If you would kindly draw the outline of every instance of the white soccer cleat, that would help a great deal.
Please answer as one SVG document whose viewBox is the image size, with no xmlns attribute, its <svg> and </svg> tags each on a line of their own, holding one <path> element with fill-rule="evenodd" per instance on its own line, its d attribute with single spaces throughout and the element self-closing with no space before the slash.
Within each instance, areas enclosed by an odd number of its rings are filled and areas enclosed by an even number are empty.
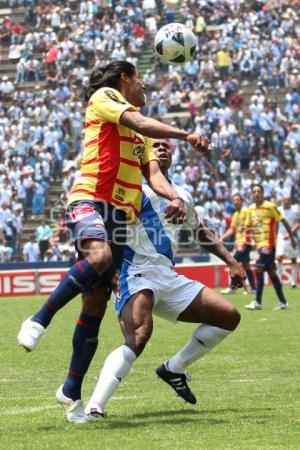
<svg viewBox="0 0 300 450">
<path fill-rule="evenodd" d="M 89 421 L 96 421 L 103 420 L 105 416 L 104 412 L 102 412 L 98 404 L 94 403 L 88 403 L 84 411 L 86 416 Z"/>
<path fill-rule="evenodd" d="M 251 310 L 261 310 L 263 309 L 261 304 L 256 301 L 252 301 L 251 303 L 245 306 L 246 309 Z"/>
<path fill-rule="evenodd" d="M 274 308 L 272 309 L 275 311 L 288 309 L 289 306 L 288 303 L 280 303 Z"/>
<path fill-rule="evenodd" d="M 58 389 L 56 393 L 56 398 L 60 405 L 64 408 L 66 417 L 67 417 L 68 421 L 77 424 L 82 424 L 87 422 L 87 419 L 84 413 L 84 411 L 83 404 L 81 400 L 77 400 L 75 401 L 70 398 L 66 397 L 62 391 L 63 385 L 61 385 Z"/>
<path fill-rule="evenodd" d="M 226 295 L 232 294 L 236 294 L 236 290 L 229 287 L 223 290 L 221 290 L 221 294 Z"/>
<path fill-rule="evenodd" d="M 38 342 L 41 337 L 46 333 L 46 329 L 40 324 L 31 320 L 31 317 L 24 321 L 18 334 L 17 338 L 19 345 L 23 346 L 29 353 L 34 349 Z"/>
</svg>

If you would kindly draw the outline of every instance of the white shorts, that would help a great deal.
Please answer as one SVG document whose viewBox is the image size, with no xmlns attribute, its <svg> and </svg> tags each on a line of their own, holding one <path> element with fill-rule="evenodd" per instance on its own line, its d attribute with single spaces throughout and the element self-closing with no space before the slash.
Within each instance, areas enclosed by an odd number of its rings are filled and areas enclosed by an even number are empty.
<svg viewBox="0 0 300 450">
<path fill-rule="evenodd" d="M 124 305 L 133 295 L 142 290 L 147 289 L 153 291 L 154 301 L 153 313 L 172 322 L 176 322 L 179 314 L 183 312 L 205 286 L 199 282 L 191 280 L 184 276 L 178 274 L 171 268 L 161 266 L 158 268 L 154 268 L 131 270 L 127 276 L 126 281 L 126 287 L 122 289 L 122 282 L 121 285 L 120 294 L 121 300 L 116 301 L 116 309 L 119 314 Z"/>
<path fill-rule="evenodd" d="M 284 240 L 282 236 L 278 236 L 277 240 L 276 251 L 276 256 L 285 256 L 290 259 L 295 258 L 297 258 L 297 248 L 293 249 L 289 238 L 285 240 Z"/>
</svg>

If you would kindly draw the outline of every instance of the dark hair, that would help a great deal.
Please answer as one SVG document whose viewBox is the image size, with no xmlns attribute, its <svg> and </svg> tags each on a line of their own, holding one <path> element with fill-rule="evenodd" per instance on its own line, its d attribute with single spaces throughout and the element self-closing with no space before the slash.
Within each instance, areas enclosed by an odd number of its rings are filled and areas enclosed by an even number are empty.
<svg viewBox="0 0 300 450">
<path fill-rule="evenodd" d="M 240 193 L 236 193 L 232 195 L 232 199 L 233 198 L 237 196 L 239 197 L 242 202 L 243 200 L 243 198 L 241 194 Z"/>
<path fill-rule="evenodd" d="M 259 189 L 263 192 L 261 193 L 264 193 L 264 188 L 261 184 L 257 183 L 256 183 L 252 185 L 251 190 L 254 191 L 252 190 L 256 187 L 261 188 Z"/>
<path fill-rule="evenodd" d="M 90 97 L 99 89 L 102 87 L 109 87 L 117 89 L 119 88 L 119 85 L 122 72 L 123 73 L 130 77 L 134 75 L 136 71 L 136 69 L 134 65 L 127 61 L 119 60 L 121 61 L 114 61 L 110 63 L 104 68 L 98 68 L 93 71 L 90 78 L 89 86 L 85 95 L 86 101 L 89 101 Z"/>
</svg>

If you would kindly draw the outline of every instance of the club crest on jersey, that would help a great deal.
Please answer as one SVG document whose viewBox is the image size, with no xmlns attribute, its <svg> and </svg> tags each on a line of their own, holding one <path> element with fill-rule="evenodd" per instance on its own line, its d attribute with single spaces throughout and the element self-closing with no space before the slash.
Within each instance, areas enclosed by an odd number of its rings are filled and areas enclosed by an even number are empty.
<svg viewBox="0 0 300 450">
<path fill-rule="evenodd" d="M 143 145 L 135 145 L 133 152 L 133 155 L 138 158 L 141 159 L 142 159 L 143 156 L 145 151 L 145 146 Z"/>
<path fill-rule="evenodd" d="M 108 97 L 113 101 L 117 103 L 126 105 L 126 102 L 125 102 L 118 98 L 118 96 L 114 93 L 115 92 L 109 89 L 108 89 L 104 91 L 105 95 Z"/>
</svg>

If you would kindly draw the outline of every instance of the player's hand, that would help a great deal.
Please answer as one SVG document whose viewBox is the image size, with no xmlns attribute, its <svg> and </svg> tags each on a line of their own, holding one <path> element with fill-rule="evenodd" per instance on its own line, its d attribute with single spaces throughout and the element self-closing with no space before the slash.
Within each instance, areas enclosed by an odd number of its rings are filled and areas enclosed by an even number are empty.
<svg viewBox="0 0 300 450">
<path fill-rule="evenodd" d="M 207 156 L 211 148 L 210 146 L 207 138 L 199 135 L 195 133 L 189 133 L 187 137 L 187 142 L 197 151 L 201 153 L 206 156 Z"/>
<path fill-rule="evenodd" d="M 297 242 L 295 238 L 293 237 L 292 236 L 291 242 L 292 248 L 295 249 L 297 248 Z"/>
<path fill-rule="evenodd" d="M 165 210 L 165 218 L 170 222 L 178 224 L 184 223 L 184 222 L 186 218 L 186 214 L 184 206 L 184 202 L 181 198 L 177 198 L 171 201 L 170 201 Z"/>
<path fill-rule="evenodd" d="M 245 271 L 241 265 L 236 261 L 235 262 L 229 265 L 231 281 L 230 286 L 233 289 L 237 289 L 242 287 L 244 288 L 246 292 L 249 292 L 245 283 L 246 277 L 247 276 Z"/>
</svg>

